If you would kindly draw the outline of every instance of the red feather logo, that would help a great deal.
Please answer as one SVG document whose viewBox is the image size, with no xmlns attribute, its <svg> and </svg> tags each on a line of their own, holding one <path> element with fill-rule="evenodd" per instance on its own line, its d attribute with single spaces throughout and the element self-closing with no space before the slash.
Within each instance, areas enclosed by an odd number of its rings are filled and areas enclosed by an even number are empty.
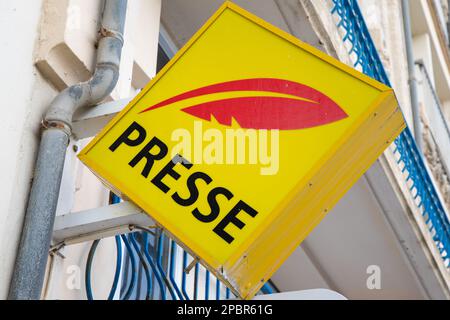
<svg viewBox="0 0 450 320">
<path fill-rule="evenodd" d="M 204 120 L 211 121 L 211 114 L 222 125 L 231 126 L 233 117 L 242 128 L 251 129 L 269 129 L 292 130 L 316 127 L 344 119 L 348 116 L 342 108 L 324 94 L 306 85 L 287 80 L 267 78 L 254 78 L 224 82 L 211 85 L 189 91 L 165 100 L 145 109 L 141 113 L 149 111 L 191 98 L 217 93 L 239 91 L 253 91 L 270 92 L 288 95 L 293 98 L 270 96 L 238 97 L 211 101 L 184 108 L 183 111 L 193 116 Z"/>
</svg>

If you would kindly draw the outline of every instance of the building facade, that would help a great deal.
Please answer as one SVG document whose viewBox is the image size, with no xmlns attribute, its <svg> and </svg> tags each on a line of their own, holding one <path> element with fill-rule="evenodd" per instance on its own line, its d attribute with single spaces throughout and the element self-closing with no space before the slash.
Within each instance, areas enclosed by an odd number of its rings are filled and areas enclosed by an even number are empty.
<svg viewBox="0 0 450 320">
<path fill-rule="evenodd" d="M 257 0 L 235 0 L 237 4 L 272 24 L 362 72 L 393 87 L 409 128 L 386 151 L 273 276 L 261 293 L 288 292 L 320 288 L 334 291 L 349 299 L 450 299 L 450 130 L 450 53 L 448 23 L 448 4 L 446 0 Z M 183 270 L 194 260 L 157 229 L 146 232 L 129 226 L 148 226 L 152 222 L 130 203 L 117 201 L 95 176 L 78 161 L 76 154 L 156 73 L 190 38 L 224 1 L 220 0 L 132 0 L 127 3 L 118 81 L 114 89 L 100 104 L 80 109 L 74 114 L 70 141 L 66 153 L 53 233 L 41 295 L 41 299 L 146 299 L 225 299 L 234 296 L 205 269 L 198 264 L 190 274 Z M 0 171 L 3 200 L 0 205 L 0 298 L 7 299 L 14 272 L 31 186 L 36 175 L 35 164 L 42 132 L 42 120 L 53 99 L 64 89 L 89 79 L 95 70 L 101 19 L 105 4 L 103 0 L 52 0 L 16 1 L 4 0 L 0 5 L 0 25 L 6 31 L 1 42 L 4 73 L 0 77 L 5 100 L 6 120 L 0 131 L 2 146 Z M 113 237 L 136 230 L 134 237 Z M 118 245 L 122 254 L 118 260 Z"/>
</svg>

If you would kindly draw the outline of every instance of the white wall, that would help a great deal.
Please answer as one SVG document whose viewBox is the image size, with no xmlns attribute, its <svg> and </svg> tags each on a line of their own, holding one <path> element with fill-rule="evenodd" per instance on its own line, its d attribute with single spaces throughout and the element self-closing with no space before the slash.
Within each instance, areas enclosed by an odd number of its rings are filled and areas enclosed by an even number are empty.
<svg viewBox="0 0 450 320">
<path fill-rule="evenodd" d="M 0 27 L 2 31 L 0 43 L 0 55 L 1 59 L 0 88 L 2 99 L 2 123 L 0 127 L 0 175 L 1 179 L 0 190 L 2 197 L 0 204 L 0 299 L 6 298 L 20 233 L 31 177 L 31 166 L 34 162 L 39 126 L 39 119 L 45 106 L 52 97 L 54 90 L 42 82 L 33 65 L 33 55 L 41 12 L 42 1 L 10 0 L 1 0 L 0 5 Z"/>
<path fill-rule="evenodd" d="M 2 63 L 0 78 L 3 114 L 0 130 L 0 175 L 1 179 L 0 190 L 3 199 L 0 203 L 0 299 L 6 299 L 27 202 L 40 135 L 40 124 L 45 111 L 56 94 L 65 87 L 88 78 L 93 69 L 95 61 L 95 44 L 102 0 L 1 0 L 0 5 L 0 26 L 3 31 L 0 40 L 0 56 Z M 116 89 L 109 99 L 115 99 L 130 96 L 136 91 L 131 84 L 139 85 L 149 80 L 155 74 L 161 0 L 133 0 L 128 2 L 127 20 L 120 80 Z M 63 190 L 60 196 L 61 202 L 58 207 L 58 214 L 107 204 L 108 193 L 92 174 L 79 164 L 74 151 L 69 147 L 67 161 L 68 166 L 64 175 Z M 84 267 L 90 242 L 63 249 L 66 259 L 54 258 L 44 297 L 55 299 L 85 299 L 83 282 L 84 276 Z M 115 241 L 106 240 L 101 242 L 95 259 L 93 273 L 95 295 L 99 298 L 105 298 L 109 289 L 115 265 Z M 80 267 L 81 287 L 75 289 L 68 284 L 73 278 L 74 265 Z M 139 81 L 134 81 L 133 70 L 139 70 Z"/>
</svg>

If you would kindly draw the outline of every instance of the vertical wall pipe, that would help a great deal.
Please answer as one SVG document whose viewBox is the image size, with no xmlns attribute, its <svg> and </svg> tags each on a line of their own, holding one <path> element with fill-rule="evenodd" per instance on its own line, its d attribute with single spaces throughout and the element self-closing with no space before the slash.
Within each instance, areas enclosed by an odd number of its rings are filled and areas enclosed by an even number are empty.
<svg viewBox="0 0 450 320">
<path fill-rule="evenodd" d="M 25 215 L 22 233 L 12 277 L 8 299 L 39 299 L 42 289 L 55 216 L 66 151 L 71 133 L 72 116 L 76 110 L 82 107 L 95 105 L 109 95 L 116 85 L 119 75 L 119 67 L 123 42 L 123 34 L 127 4 L 127 0 L 105 0 L 102 16 L 95 71 L 90 80 L 67 88 L 60 93 L 52 102 L 43 120 L 43 131 L 27 208 Z"/>
<path fill-rule="evenodd" d="M 420 116 L 420 110 L 418 96 L 418 92 L 417 79 L 415 75 L 415 64 L 413 50 L 413 39 L 412 35 L 410 13 L 409 4 L 409 0 L 402 0 L 402 10 L 404 30 L 404 34 L 408 69 L 408 78 L 413 121 L 414 135 L 417 146 L 420 151 L 422 151 L 423 142 L 422 141 L 422 132 Z"/>
</svg>

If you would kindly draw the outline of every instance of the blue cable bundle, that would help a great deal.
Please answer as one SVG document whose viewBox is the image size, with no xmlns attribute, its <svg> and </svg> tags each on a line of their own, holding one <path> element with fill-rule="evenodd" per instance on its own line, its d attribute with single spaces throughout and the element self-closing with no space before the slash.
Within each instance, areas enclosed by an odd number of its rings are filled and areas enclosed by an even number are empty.
<svg viewBox="0 0 450 320">
<path fill-rule="evenodd" d="M 92 245 L 89 252 L 86 265 L 85 278 L 85 283 L 87 298 L 89 300 L 94 300 L 92 291 L 91 274 L 92 265 L 94 256 L 100 240 L 95 240 Z M 121 240 L 120 236 L 115 236 L 115 240 L 117 249 L 116 268 L 113 282 L 112 287 L 108 296 L 108 300 L 113 300 L 117 289 L 121 271 L 122 257 L 122 247 Z M 113 194 L 111 203 L 120 203 L 120 198 Z"/>
<path fill-rule="evenodd" d="M 188 263 L 188 253 L 183 250 L 182 261 L 181 288 L 179 286 L 175 278 L 175 273 L 177 253 L 178 246 L 175 241 L 170 240 L 170 251 L 168 269 L 168 277 L 164 271 L 163 260 L 163 249 L 165 238 L 163 233 L 156 233 L 144 227 L 134 226 L 142 232 L 140 233 L 136 232 L 125 235 L 119 235 L 115 236 L 115 241 L 117 249 L 116 268 L 113 283 L 107 299 L 112 301 L 116 295 L 117 290 L 121 273 L 123 260 L 122 243 L 127 251 L 126 261 L 130 267 L 130 277 L 126 277 L 123 282 L 120 298 L 122 300 L 130 300 L 137 285 L 137 271 L 138 265 L 135 254 L 137 254 L 139 260 L 143 267 L 146 284 L 145 300 L 153 299 L 153 293 L 158 283 L 159 291 L 159 297 L 163 300 L 167 299 L 166 293 L 168 291 L 172 300 L 191 300 L 186 288 L 187 282 L 187 275 L 185 270 Z M 94 300 L 92 289 L 92 284 L 91 275 L 94 256 L 100 240 L 93 241 L 88 256 L 86 266 L 85 281 L 86 293 L 88 300 Z M 200 266 L 197 261 L 194 270 L 194 279 L 192 297 L 195 301 L 198 296 L 198 287 Z M 210 272 L 206 269 L 205 276 L 205 300 L 210 299 Z M 278 291 L 268 282 L 262 287 L 261 292 L 266 294 Z M 216 285 L 215 300 L 221 299 L 221 283 L 219 279 L 216 279 Z M 120 198 L 111 193 L 111 204 L 120 203 Z M 230 289 L 226 288 L 225 295 L 226 299 L 230 298 L 231 294 Z M 153 237 L 153 246 L 150 245 L 150 240 L 149 235 Z M 139 299 L 139 292 L 136 292 L 136 299 Z M 153 285 L 152 281 L 152 275 L 156 281 Z"/>
</svg>

